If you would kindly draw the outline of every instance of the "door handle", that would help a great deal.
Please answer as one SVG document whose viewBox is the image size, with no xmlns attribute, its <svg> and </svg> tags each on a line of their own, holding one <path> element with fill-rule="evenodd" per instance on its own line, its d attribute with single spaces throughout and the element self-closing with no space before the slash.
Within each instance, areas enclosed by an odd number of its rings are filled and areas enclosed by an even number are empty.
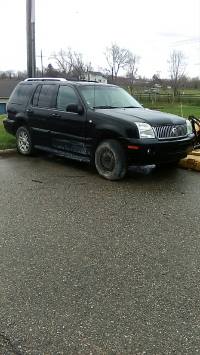
<svg viewBox="0 0 200 355">
<path fill-rule="evenodd" d="M 54 112 L 51 116 L 55 118 L 60 118 L 62 116 L 60 115 L 55 113 Z"/>
<path fill-rule="evenodd" d="M 33 114 L 33 110 L 32 109 L 28 109 L 25 111 L 29 114 Z"/>
</svg>

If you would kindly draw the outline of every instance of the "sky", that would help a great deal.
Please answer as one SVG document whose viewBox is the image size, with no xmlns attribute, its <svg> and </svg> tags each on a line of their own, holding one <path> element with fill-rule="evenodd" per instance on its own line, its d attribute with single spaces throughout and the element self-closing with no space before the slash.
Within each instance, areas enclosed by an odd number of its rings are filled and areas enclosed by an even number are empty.
<svg viewBox="0 0 200 355">
<path fill-rule="evenodd" d="M 162 77 L 169 77 L 169 66 L 168 61 L 170 54 L 173 50 L 181 51 L 185 54 L 186 68 L 186 74 L 191 77 L 200 77 L 200 0 L 112 0 L 35 0 L 36 42 L 37 65 L 40 69 L 40 53 L 42 48 L 45 66 L 49 63 L 55 64 L 51 57 L 54 52 L 58 52 L 61 48 L 65 50 L 69 47 L 78 52 L 82 53 L 86 61 L 91 62 L 95 70 L 106 67 L 105 51 L 112 43 L 116 43 L 120 46 L 127 48 L 140 58 L 138 66 L 138 74 L 150 78 L 157 72 Z M 1 25 L 0 48 L 0 71 L 7 70 L 26 70 L 26 0 L 0 0 Z"/>
</svg>

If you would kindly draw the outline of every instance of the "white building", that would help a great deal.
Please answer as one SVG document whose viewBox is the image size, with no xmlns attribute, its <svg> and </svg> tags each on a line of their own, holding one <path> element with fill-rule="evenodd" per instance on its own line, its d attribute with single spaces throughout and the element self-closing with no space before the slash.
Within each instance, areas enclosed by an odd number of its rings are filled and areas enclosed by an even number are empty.
<svg viewBox="0 0 200 355">
<path fill-rule="evenodd" d="M 86 75 L 81 76 L 81 78 L 82 80 L 93 81 L 101 83 L 107 84 L 107 78 L 100 72 L 90 71 L 86 73 L 84 74 Z"/>
</svg>

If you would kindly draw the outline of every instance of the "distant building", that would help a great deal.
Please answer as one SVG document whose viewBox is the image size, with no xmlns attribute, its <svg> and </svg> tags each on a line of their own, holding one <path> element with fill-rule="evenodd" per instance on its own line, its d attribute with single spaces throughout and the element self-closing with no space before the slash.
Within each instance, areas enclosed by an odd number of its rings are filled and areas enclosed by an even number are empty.
<svg viewBox="0 0 200 355">
<path fill-rule="evenodd" d="M 6 104 L 8 99 L 3 98 L 5 99 L 1 98 L 0 98 L 0 115 L 7 113 L 6 112 Z"/>
<path fill-rule="evenodd" d="M 154 85 L 154 89 L 155 88 L 161 89 L 162 87 L 162 85 L 155 83 Z"/>
<path fill-rule="evenodd" d="M 17 79 L 0 79 L 0 114 L 5 114 L 6 112 L 6 105 L 9 98 L 13 90 L 16 86 L 21 80 Z"/>
<path fill-rule="evenodd" d="M 82 80 L 93 81 L 101 83 L 107 84 L 107 79 L 101 72 L 89 71 L 88 72 L 83 75 L 82 75 L 80 79 Z"/>
</svg>

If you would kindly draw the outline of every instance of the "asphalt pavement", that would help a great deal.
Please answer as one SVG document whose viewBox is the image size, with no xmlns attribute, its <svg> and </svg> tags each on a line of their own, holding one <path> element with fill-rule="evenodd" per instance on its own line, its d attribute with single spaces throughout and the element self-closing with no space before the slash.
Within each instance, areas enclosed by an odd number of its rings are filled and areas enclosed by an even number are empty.
<svg viewBox="0 0 200 355">
<path fill-rule="evenodd" d="M 0 158 L 0 355 L 54 355 L 83 354 L 94 355 L 159 354 L 194 354 L 200 351 L 200 176 L 198 172 L 175 169 L 157 170 L 153 168 L 132 169 L 125 180 L 118 182 L 110 182 L 101 178 L 89 166 L 43 155 L 32 158 L 27 158 L 14 154 Z"/>
</svg>

